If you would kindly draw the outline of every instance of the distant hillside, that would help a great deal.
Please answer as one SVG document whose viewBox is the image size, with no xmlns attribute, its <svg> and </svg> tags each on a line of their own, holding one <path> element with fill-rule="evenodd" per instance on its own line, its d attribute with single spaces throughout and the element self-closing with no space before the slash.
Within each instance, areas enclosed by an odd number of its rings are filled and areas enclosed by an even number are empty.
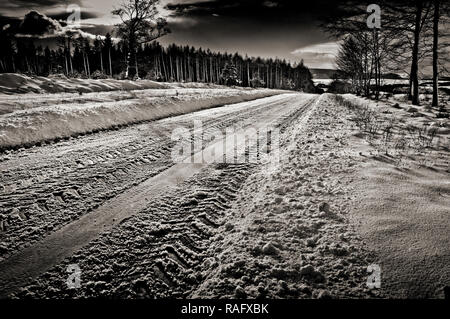
<svg viewBox="0 0 450 319">
<path fill-rule="evenodd" d="M 310 71 L 314 79 L 332 79 L 334 74 L 338 74 L 341 72 L 340 71 L 333 69 L 319 69 L 311 68 Z M 402 79 L 405 78 L 396 73 L 387 73 L 382 77 L 385 79 Z"/>
</svg>

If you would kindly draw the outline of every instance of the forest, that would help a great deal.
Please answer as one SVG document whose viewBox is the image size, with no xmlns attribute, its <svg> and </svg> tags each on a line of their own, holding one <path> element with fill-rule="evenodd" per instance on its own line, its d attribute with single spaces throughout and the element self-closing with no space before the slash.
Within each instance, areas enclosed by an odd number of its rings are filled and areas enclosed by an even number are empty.
<svg viewBox="0 0 450 319">
<path fill-rule="evenodd" d="M 116 42 L 109 32 L 105 37 L 98 36 L 93 40 L 69 33 L 57 38 L 57 46 L 53 48 L 36 44 L 33 38 L 11 36 L 6 32 L 2 32 L 0 42 L 0 72 L 17 72 L 29 75 L 46 76 L 53 74 L 63 74 L 68 77 L 97 79 L 111 77 L 122 79 L 128 78 L 135 79 L 140 78 L 168 82 L 198 82 L 249 87 L 261 87 L 279 89 L 290 89 L 311 92 L 315 90 L 311 80 L 312 76 L 308 68 L 302 62 L 294 64 L 280 59 L 266 59 L 244 56 L 237 53 L 233 54 L 216 52 L 212 52 L 208 49 L 197 48 L 173 44 L 165 47 L 156 41 L 144 43 L 136 47 L 133 66 L 136 72 L 132 75 L 127 73 L 129 66 L 129 53 L 127 41 L 121 40 Z"/>
</svg>

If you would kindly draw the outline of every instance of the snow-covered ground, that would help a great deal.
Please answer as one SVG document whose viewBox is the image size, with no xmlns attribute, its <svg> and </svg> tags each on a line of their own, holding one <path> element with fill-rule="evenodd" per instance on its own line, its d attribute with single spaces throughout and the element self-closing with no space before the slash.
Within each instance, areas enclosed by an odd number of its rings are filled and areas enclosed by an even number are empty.
<svg viewBox="0 0 450 319">
<path fill-rule="evenodd" d="M 150 214 L 158 213 L 149 220 L 161 223 L 168 218 L 170 223 L 174 214 L 183 214 L 187 211 L 195 219 L 201 214 L 189 205 L 178 205 L 182 200 L 191 203 L 194 189 L 186 185 L 170 192 L 162 187 L 163 182 L 151 182 L 161 173 L 167 174 L 174 165 L 171 159 L 171 153 L 174 143 L 171 139 L 171 133 L 175 128 L 192 126 L 194 120 L 201 120 L 206 131 L 236 125 L 260 123 L 262 119 L 284 120 L 289 114 L 299 110 L 295 102 L 299 95 L 286 94 L 244 103 L 235 104 L 127 127 L 116 131 L 107 131 L 45 146 L 9 152 L 1 158 L 1 172 L 4 177 L 0 199 L 2 214 L 2 261 L 0 268 L 5 267 L 9 270 L 0 272 L 5 289 L 16 280 L 25 280 L 30 273 L 38 274 L 54 264 L 61 258 L 68 256 L 98 234 L 103 233 L 105 225 L 114 226 L 122 220 L 106 208 L 107 215 L 101 213 L 107 203 L 116 198 L 117 202 L 111 206 L 117 213 L 144 216 L 142 209 L 148 207 Z M 96 215 L 96 211 L 109 220 L 94 231 L 84 235 L 82 231 L 90 228 L 77 226 L 73 224 Z M 217 191 L 212 193 L 214 207 L 226 207 L 221 198 L 233 200 L 227 195 L 229 191 L 216 185 Z M 174 231 L 175 238 L 186 235 L 196 237 L 196 231 L 189 228 L 189 220 L 185 220 L 186 231 Z M 161 198 L 150 192 L 155 190 L 169 193 L 172 198 Z M 244 165 L 232 178 L 241 178 L 248 166 Z M 315 96 L 301 97 L 302 104 Z M 215 174 L 205 175 L 213 181 Z M 69 236 L 67 241 L 57 236 Z M 140 195 L 137 201 L 135 195 L 137 190 Z M 190 171 L 186 165 L 181 171 Z M 66 231 L 62 230 L 65 225 L 70 228 Z M 205 206 L 211 199 L 205 198 Z M 167 209 L 164 203 L 172 203 Z M 157 202 L 149 203 L 153 197 Z M 190 178 L 191 183 L 197 178 Z M 161 238 L 165 243 L 168 238 Z M 183 181 L 177 177 L 176 181 Z"/>
<path fill-rule="evenodd" d="M 39 94 L 48 93 L 76 93 L 81 94 L 86 93 L 112 91 L 125 91 L 151 89 L 189 88 L 227 88 L 224 86 L 208 83 L 182 83 L 172 82 L 168 83 L 162 82 L 157 82 L 149 80 L 139 80 L 135 81 L 127 80 L 118 80 L 109 78 L 105 79 L 91 79 L 69 78 L 63 75 L 53 75 L 48 77 L 34 76 L 30 77 L 22 74 L 12 73 L 2 73 L 0 76 L 0 94 L 15 95 L 13 94 L 35 93 Z"/>
<path fill-rule="evenodd" d="M 382 79 L 382 84 L 387 85 L 393 85 L 397 84 L 408 85 L 409 81 L 408 79 Z M 328 79 L 313 79 L 313 81 L 317 86 L 317 84 L 321 84 L 330 85 L 333 80 L 334 79 L 330 79 L 326 78 Z"/>
<path fill-rule="evenodd" d="M 338 119 L 335 114 L 343 115 L 345 111 L 336 105 L 331 95 L 322 95 L 308 111 L 292 121 L 283 133 L 281 161 L 262 168 L 250 176 L 240 191 L 235 203 L 226 216 L 226 223 L 209 250 L 210 258 L 204 263 L 206 280 L 192 293 L 192 297 L 269 298 L 363 298 L 379 296 L 380 292 L 367 287 L 367 267 L 374 261 L 348 220 L 349 210 L 350 185 L 357 158 L 347 150 L 349 137 L 346 118 Z"/>
<path fill-rule="evenodd" d="M 439 109 L 422 106 L 413 107 L 405 103 L 397 104 L 393 101 L 374 102 L 348 95 L 343 98 L 358 106 L 352 113 L 352 122 L 357 123 L 363 116 L 359 110 L 369 109 L 373 112 L 368 124 L 355 126 L 358 132 L 352 139 L 354 152 L 360 154 L 361 162 L 357 177 L 353 186 L 355 190 L 355 199 L 352 203 L 352 221 L 359 225 L 358 229 L 367 244 L 367 248 L 373 251 L 382 270 L 382 285 L 387 296 L 398 298 L 444 298 L 444 288 L 450 284 L 450 209 L 450 119 L 441 117 Z"/>
<path fill-rule="evenodd" d="M 12 285 L 26 286 L 26 274 L 43 274 L 17 296 L 40 297 L 75 297 L 98 296 L 127 297 L 269 297 L 292 298 L 364 297 L 377 296 L 381 292 L 367 289 L 367 267 L 373 260 L 348 220 L 349 181 L 358 157 L 346 151 L 349 136 L 346 131 L 347 120 L 336 120 L 334 101 L 330 95 L 317 96 L 297 94 L 264 99 L 245 110 L 237 106 L 220 108 L 216 112 L 204 111 L 164 120 L 158 125 L 179 124 L 192 119 L 212 116 L 214 125 L 225 123 L 256 122 L 269 116 L 278 123 L 281 133 L 281 161 L 267 164 L 212 164 L 196 169 L 193 176 L 185 175 L 176 186 L 159 190 L 163 193 L 155 193 L 152 188 L 134 178 L 135 186 L 97 208 L 98 203 L 89 214 L 73 212 L 70 223 L 62 228 L 60 219 L 45 212 L 35 219 L 32 211 L 27 210 L 28 222 L 14 224 L 13 234 L 26 224 L 35 221 L 36 243 L 24 249 L 12 245 L 4 248 L 14 251 L 0 265 L 9 269 L 7 278 L 1 278 Z M 62 207 L 69 206 L 71 210 L 90 197 L 90 193 L 104 186 L 90 182 L 90 192 L 75 186 L 79 198 L 69 196 L 70 189 L 65 189 L 60 197 Z M 69 290 L 65 283 L 67 266 L 74 263 L 79 264 L 83 272 L 83 289 Z M 84 224 L 87 217 L 106 225 L 96 239 Z M 72 155 L 63 149 L 74 147 L 56 145 L 53 154 L 45 151 L 48 161 L 61 152 L 70 163 Z M 101 219 L 103 210 L 111 212 L 112 207 L 125 216 L 108 221 Z M 104 175 L 111 187 L 116 183 L 123 184 L 124 178 L 114 172 L 114 180 Z M 110 161 L 104 156 L 103 161 L 92 165 L 96 171 Z M 64 174 L 75 182 L 80 173 L 71 175 L 70 169 Z M 139 162 L 143 173 L 150 168 L 148 163 Z M 52 199 L 46 199 L 49 210 L 53 212 Z M 25 185 L 17 194 L 31 192 Z M 34 251 L 40 251 L 47 259 L 36 257 Z M 121 143 L 132 145 L 125 134 Z M 129 202 L 134 202 L 133 209 L 125 209 Z M 112 131 L 100 134 L 119 134 Z M 107 145 L 114 149 L 120 145 Z M 127 173 L 137 176 L 131 169 Z M 21 158 L 21 165 L 28 160 Z M 164 162 L 160 159 L 152 165 Z M 111 151 L 101 150 L 106 155 Z"/>
<path fill-rule="evenodd" d="M 132 125 L 31 148 L 7 151 L 0 155 L 0 283 L 0 296 L 11 294 L 15 297 L 80 298 L 87 297 L 143 298 L 177 297 L 299 298 L 443 297 L 443 287 L 449 284 L 450 188 L 449 120 L 440 116 L 439 110 L 420 107 L 411 110 L 408 104 L 391 101 L 375 102 L 350 95 L 343 96 L 290 93 L 209 109 L 203 101 L 230 99 L 271 95 L 277 92 L 213 88 L 183 88 L 73 95 L 49 96 L 49 109 L 72 110 L 77 102 L 87 112 L 97 104 L 128 109 L 156 93 L 164 96 L 150 98 L 158 101 L 177 100 L 181 114 Z M 194 120 L 201 120 L 206 133 L 233 126 L 251 127 L 269 124 L 280 131 L 280 161 L 227 164 L 222 163 L 202 164 L 173 163 L 171 133 L 176 128 L 192 129 Z M 39 93 L 31 98 L 9 104 L 12 108 L 4 115 L 36 113 L 33 98 L 39 99 Z M 81 271 L 81 285 L 77 290 L 67 287 L 68 267 L 75 264 Z M 368 266 L 380 266 L 381 289 L 369 288 L 368 283 Z M 207 146 L 221 141 L 208 140 Z"/>
<path fill-rule="evenodd" d="M 32 77 L 20 74 L 12 73 L 2 73 L 0 76 L 0 94 L 7 94 L 40 93 L 83 93 L 109 91 L 123 90 L 158 89 L 169 88 L 170 86 L 153 81 L 147 80 L 136 81 L 126 80 L 104 79 L 86 79 L 68 78 L 62 75 L 56 75 L 48 77 L 44 77 L 36 76 Z"/>
</svg>

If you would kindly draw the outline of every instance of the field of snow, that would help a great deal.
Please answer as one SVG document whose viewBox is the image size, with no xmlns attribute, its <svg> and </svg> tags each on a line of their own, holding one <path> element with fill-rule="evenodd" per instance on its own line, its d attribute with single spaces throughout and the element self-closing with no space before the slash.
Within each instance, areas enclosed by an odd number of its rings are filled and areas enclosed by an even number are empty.
<svg viewBox="0 0 450 319">
<path fill-rule="evenodd" d="M 381 85 L 393 86 L 397 86 L 402 89 L 407 90 L 409 83 L 409 79 L 382 79 Z M 432 92 L 432 84 L 431 80 L 421 80 L 420 82 L 421 90 L 429 94 Z M 334 81 L 331 79 L 313 79 L 314 85 L 323 85 L 328 86 Z M 450 89 L 449 82 L 448 80 L 439 81 L 439 86 L 440 90 L 442 90 L 446 92 L 450 92 L 449 87 Z"/>
<path fill-rule="evenodd" d="M 397 84 L 408 85 L 409 81 L 408 79 L 383 79 L 382 82 L 382 84 L 388 85 Z M 313 79 L 313 81 L 316 85 L 318 84 L 322 84 L 329 85 L 334 80 L 330 79 Z"/>
<path fill-rule="evenodd" d="M 351 204 L 352 218 L 367 246 L 376 256 L 376 263 L 380 265 L 382 270 L 382 285 L 387 297 L 397 298 L 444 298 L 444 288 L 450 284 L 450 236 L 450 221 L 449 217 L 450 197 L 450 119 L 441 117 L 438 109 L 421 106 L 416 107 L 406 104 L 397 104 L 393 101 L 383 101 L 378 103 L 346 94 L 343 99 L 355 106 L 351 118 L 358 132 L 352 139 L 353 151 L 361 156 L 360 169 L 353 185 L 355 199 Z M 368 119 L 364 113 L 370 112 L 372 118 Z M 367 124 L 360 124 L 364 117 Z"/>
</svg>

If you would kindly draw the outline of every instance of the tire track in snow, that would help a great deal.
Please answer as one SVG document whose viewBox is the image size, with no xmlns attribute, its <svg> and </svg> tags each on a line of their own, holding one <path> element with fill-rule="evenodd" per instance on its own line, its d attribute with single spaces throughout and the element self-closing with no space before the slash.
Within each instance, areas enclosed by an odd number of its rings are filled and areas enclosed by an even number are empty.
<svg viewBox="0 0 450 319">
<path fill-rule="evenodd" d="M 64 225 L 93 210 L 109 199 L 159 173 L 173 164 L 170 159 L 171 149 L 174 143 L 170 139 L 170 133 L 176 126 L 190 127 L 194 118 L 202 120 L 205 131 L 225 127 L 239 122 L 257 112 L 265 112 L 285 98 L 285 94 L 193 113 L 135 126 L 114 132 L 106 132 L 93 136 L 88 136 L 54 145 L 12 153 L 9 159 L 0 163 L 0 172 L 3 186 L 0 184 L 0 239 L 2 243 L 0 258 L 6 258 L 17 250 L 34 242 Z"/>
<path fill-rule="evenodd" d="M 36 244 L 24 250 L 0 263 L 0 271 L 2 282 L 6 283 L 2 288 L 2 295 L 24 285 L 29 279 L 38 275 L 72 254 L 104 232 L 108 233 L 116 226 L 130 216 L 143 210 L 148 204 L 148 198 L 156 197 L 165 193 L 168 188 L 172 188 L 202 170 L 205 166 L 196 164 L 187 165 L 190 169 L 186 169 L 187 164 L 177 164 L 162 173 L 153 177 L 117 196 L 95 210 L 58 230 Z M 238 120 L 247 120 L 248 124 L 261 122 L 263 126 L 270 120 L 274 121 L 278 119 L 286 120 L 288 115 L 293 113 L 297 107 L 293 107 L 294 101 L 298 96 L 288 96 L 277 100 L 267 107 L 258 107 L 254 109 L 238 113 Z M 198 250 L 190 237 L 193 232 L 201 237 L 208 237 L 209 232 L 199 225 L 205 225 L 206 229 L 216 228 L 220 225 L 213 216 L 201 213 L 195 208 L 190 207 L 189 201 L 186 205 L 193 215 L 197 214 L 200 222 L 191 227 L 191 231 L 182 237 L 178 242 L 184 250 L 188 249 L 192 251 Z M 229 185 L 223 186 L 225 197 L 220 200 L 213 200 L 209 202 L 220 211 L 228 207 L 226 196 L 230 196 L 239 183 L 235 184 L 231 180 Z M 189 264 L 173 248 L 167 253 L 175 263 L 182 267 Z M 157 264 L 153 267 L 163 282 L 170 285 L 170 276 L 161 265 Z M 219 127 L 225 127 L 228 121 L 219 117 Z M 230 115 L 229 122 L 234 124 L 237 118 Z M 248 167 L 237 171 L 249 171 Z M 310 102 L 314 98 L 309 98 L 306 102 Z M 164 211 L 164 207 L 157 207 Z"/>
</svg>

